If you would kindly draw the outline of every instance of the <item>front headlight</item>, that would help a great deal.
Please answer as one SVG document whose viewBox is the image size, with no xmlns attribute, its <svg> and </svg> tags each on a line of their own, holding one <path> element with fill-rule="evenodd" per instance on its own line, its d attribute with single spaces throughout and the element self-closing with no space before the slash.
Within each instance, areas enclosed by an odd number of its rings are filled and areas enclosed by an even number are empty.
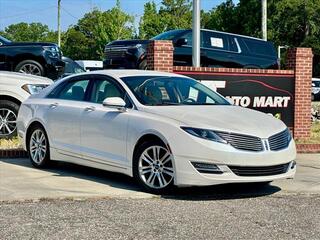
<svg viewBox="0 0 320 240">
<path fill-rule="evenodd" d="M 46 46 L 42 47 L 46 50 L 51 57 L 59 57 L 60 53 L 60 51 L 58 47 L 56 46 Z"/>
<path fill-rule="evenodd" d="M 292 135 L 290 130 L 289 129 L 288 127 L 286 131 L 287 131 L 287 139 L 288 143 L 290 143 L 292 139 Z"/>
<path fill-rule="evenodd" d="M 218 134 L 211 130 L 195 128 L 187 127 L 181 127 L 181 129 L 182 129 L 188 133 L 194 136 L 204 139 L 221 143 L 223 143 L 227 144 L 227 141 L 220 137 Z"/>
<path fill-rule="evenodd" d="M 35 94 L 39 93 L 42 90 L 48 86 L 49 85 L 40 84 L 36 85 L 32 84 L 26 84 L 22 86 L 22 89 L 26 91 L 27 92 L 32 95 Z"/>
</svg>

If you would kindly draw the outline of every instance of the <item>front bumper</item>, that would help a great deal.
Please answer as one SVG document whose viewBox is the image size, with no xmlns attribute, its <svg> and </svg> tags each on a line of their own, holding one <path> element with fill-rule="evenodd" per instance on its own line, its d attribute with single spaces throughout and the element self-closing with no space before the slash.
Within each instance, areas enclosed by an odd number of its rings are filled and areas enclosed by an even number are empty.
<svg viewBox="0 0 320 240">
<path fill-rule="evenodd" d="M 230 146 L 208 141 L 204 142 L 200 138 L 199 141 L 207 144 L 205 145 L 201 144 L 195 145 L 194 151 L 186 151 L 188 154 L 178 154 L 174 155 L 174 161 L 176 173 L 175 180 L 175 185 L 182 186 L 204 186 L 221 184 L 232 183 L 268 182 L 280 179 L 293 178 L 296 171 L 296 166 L 294 161 L 296 157 L 296 150 L 294 141 L 292 140 L 287 148 L 280 151 L 271 151 L 253 152 L 237 150 Z M 288 163 L 286 171 L 272 175 L 267 175 L 243 176 L 235 173 L 230 167 L 230 166 L 262 168 L 270 166 L 283 165 Z M 194 167 L 192 163 L 200 163 L 215 164 L 220 169 L 222 173 L 201 173 Z"/>
<path fill-rule="evenodd" d="M 49 57 L 46 59 L 47 61 L 45 68 L 46 66 L 46 74 L 48 78 L 55 80 L 59 78 L 64 72 L 65 63 L 61 60 L 60 59 L 52 58 Z"/>
</svg>

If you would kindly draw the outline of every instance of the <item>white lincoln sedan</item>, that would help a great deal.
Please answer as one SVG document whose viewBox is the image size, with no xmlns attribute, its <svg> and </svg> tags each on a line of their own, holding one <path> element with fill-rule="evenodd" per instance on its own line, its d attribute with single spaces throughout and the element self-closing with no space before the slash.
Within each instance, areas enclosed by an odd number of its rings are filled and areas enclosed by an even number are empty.
<svg viewBox="0 0 320 240">
<path fill-rule="evenodd" d="M 149 191 L 158 193 L 168 190 L 171 186 L 210 185 L 239 182 L 268 182 L 283 178 L 293 178 L 296 170 L 295 158 L 296 154 L 295 144 L 288 129 L 283 122 L 269 115 L 256 111 L 232 105 L 223 97 L 191 78 L 175 74 L 152 71 L 132 70 L 105 70 L 75 75 L 59 80 L 36 95 L 32 96 L 23 103 L 20 109 L 17 123 L 19 136 L 23 139 L 25 149 L 29 152 L 32 164 L 36 167 L 44 167 L 52 160 L 65 161 L 87 166 L 126 174 L 133 177 Z"/>
</svg>

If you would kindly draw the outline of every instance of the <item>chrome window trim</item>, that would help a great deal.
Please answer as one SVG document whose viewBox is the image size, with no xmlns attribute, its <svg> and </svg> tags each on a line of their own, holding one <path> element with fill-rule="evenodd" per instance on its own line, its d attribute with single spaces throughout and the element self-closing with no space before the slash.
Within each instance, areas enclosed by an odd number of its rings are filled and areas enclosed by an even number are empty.
<svg viewBox="0 0 320 240">
<path fill-rule="evenodd" d="M 238 41 L 237 38 L 234 38 L 236 45 L 238 49 L 238 52 L 236 52 L 240 54 L 242 51 Z"/>
</svg>

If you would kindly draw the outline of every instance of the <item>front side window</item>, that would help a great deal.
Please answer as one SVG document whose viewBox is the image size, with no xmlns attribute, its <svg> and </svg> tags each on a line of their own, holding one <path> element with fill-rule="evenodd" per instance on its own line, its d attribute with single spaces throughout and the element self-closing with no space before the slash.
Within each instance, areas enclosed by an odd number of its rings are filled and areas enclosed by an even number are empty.
<svg viewBox="0 0 320 240">
<path fill-rule="evenodd" d="M 90 102 L 101 104 L 103 103 L 103 102 L 106 98 L 115 97 L 119 97 L 123 99 L 126 103 L 126 107 L 130 108 L 133 106 L 132 105 L 125 91 L 121 89 L 118 85 L 114 83 L 114 81 L 107 79 L 96 79 L 94 80 L 93 81 L 92 88 L 90 98 Z"/>
<path fill-rule="evenodd" d="M 106 98 L 115 97 L 119 97 L 123 99 L 124 97 L 124 93 L 113 83 L 108 80 L 94 80 L 91 97 L 90 96 L 90 101 L 96 103 L 102 103 Z"/>
<path fill-rule="evenodd" d="M 150 76 L 135 76 L 131 77 L 123 77 L 122 79 L 125 83 L 130 89 L 141 104 L 154 106 L 167 105 L 231 105 L 228 101 L 216 93 L 200 83 L 192 79 L 179 77 L 172 77 Z"/>
<path fill-rule="evenodd" d="M 80 65 L 73 61 L 66 61 L 65 63 L 64 72 L 67 73 L 81 73 L 86 71 L 80 66 Z"/>
<path fill-rule="evenodd" d="M 185 38 L 187 41 L 186 47 L 187 46 L 192 46 L 192 31 L 190 31 L 188 32 L 181 37 L 181 38 Z"/>
<path fill-rule="evenodd" d="M 77 81 L 71 81 L 66 84 L 55 97 L 55 98 L 68 100 L 79 101 L 84 101 L 86 92 L 89 84 L 89 80 L 79 80 Z"/>
</svg>

